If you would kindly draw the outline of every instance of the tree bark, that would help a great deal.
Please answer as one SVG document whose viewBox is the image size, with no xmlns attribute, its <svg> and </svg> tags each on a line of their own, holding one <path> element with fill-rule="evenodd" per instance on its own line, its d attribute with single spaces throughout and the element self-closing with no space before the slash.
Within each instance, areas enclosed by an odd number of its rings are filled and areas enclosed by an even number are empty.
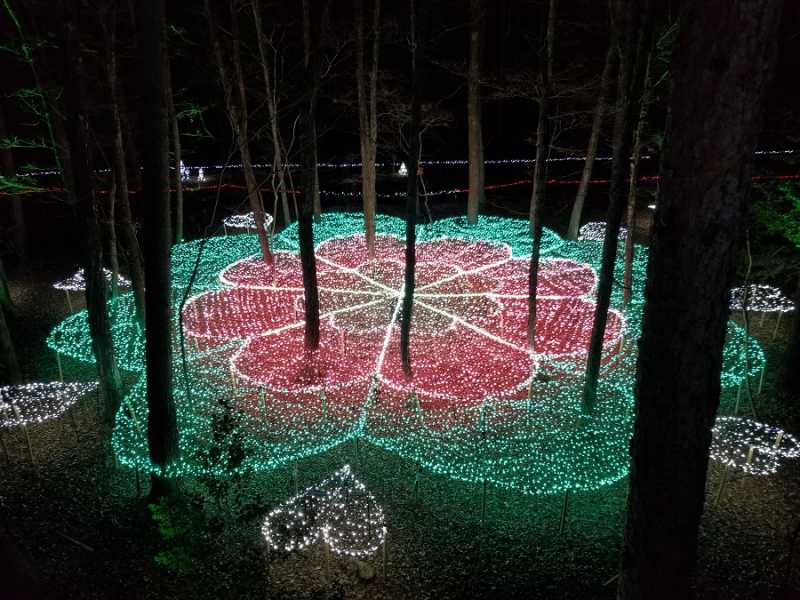
<svg viewBox="0 0 800 600">
<path fill-rule="evenodd" d="M 205 4 L 208 17 L 211 41 L 213 52 L 223 87 L 226 106 L 238 144 L 250 206 L 254 214 L 258 238 L 264 260 L 270 265 L 273 259 L 265 226 L 264 210 L 259 187 L 253 168 L 249 145 L 248 122 L 248 113 L 244 82 L 241 68 L 240 45 L 237 16 L 232 5 L 224 2 L 226 12 L 229 19 L 223 26 L 230 32 L 231 42 L 227 54 L 223 54 L 219 16 L 216 9 L 223 4 L 206 0 Z"/>
<path fill-rule="evenodd" d="M 624 261 L 623 292 L 623 306 L 628 306 L 632 296 L 633 279 L 632 275 L 634 252 L 634 226 L 638 183 L 638 178 L 643 131 L 646 126 L 648 110 L 651 98 L 651 86 L 650 71 L 653 51 L 652 47 L 648 52 L 644 78 L 643 91 L 637 123 L 634 133 L 630 163 L 630 169 L 628 189 L 626 223 L 627 227 L 627 235 L 625 240 Z"/>
<path fill-rule="evenodd" d="M 175 403 L 173 398 L 170 251 L 172 239 L 169 184 L 168 125 L 166 90 L 164 27 L 164 8 L 162 0 L 148 0 L 139 5 L 139 50 L 141 54 L 141 107 L 143 168 L 142 173 L 143 199 L 146 293 L 146 316 L 145 339 L 148 415 L 148 437 L 151 462 L 162 472 L 152 474 L 151 498 L 157 498 L 174 492 L 174 483 L 163 473 L 179 454 Z"/>
<path fill-rule="evenodd" d="M 530 210 L 530 222 L 532 237 L 532 243 L 529 269 L 528 312 L 527 335 L 529 351 L 535 352 L 535 345 L 537 310 L 537 296 L 539 261 L 543 228 L 541 217 L 541 207 L 545 199 L 546 191 L 546 160 L 552 140 L 552 126 L 549 113 L 551 97 L 553 93 L 552 84 L 553 52 L 555 40 L 555 27 L 557 0 L 549 0 L 547 17 L 546 38 L 543 52 L 540 52 L 540 83 L 542 94 L 539 104 L 539 111 L 537 127 L 536 156 Z"/>
<path fill-rule="evenodd" d="M 375 164 L 377 155 L 377 85 L 379 58 L 380 10 L 380 0 L 374 0 L 372 31 L 372 49 L 370 63 L 369 80 L 367 80 L 366 61 L 366 39 L 364 21 L 364 0 L 356 0 L 355 4 L 357 37 L 356 48 L 356 75 L 359 115 L 359 124 L 361 159 L 362 188 L 365 234 L 369 258 L 374 258 L 375 253 L 376 219 L 376 168 Z"/>
<path fill-rule="evenodd" d="M 303 12 L 305 89 L 306 97 L 302 115 L 303 119 L 301 144 L 303 152 L 304 166 L 302 174 L 303 190 L 302 207 L 298 224 L 298 230 L 304 289 L 304 303 L 305 321 L 304 338 L 305 348 L 308 353 L 316 351 L 319 347 L 319 300 L 313 234 L 313 222 L 315 211 L 315 187 L 317 167 L 316 140 L 316 110 L 319 82 L 320 38 L 326 26 L 330 8 L 330 1 L 325 7 L 317 28 L 312 22 L 312 12 L 307 0 L 303 1 Z"/>
<path fill-rule="evenodd" d="M 734 0 L 724 3 L 687 3 L 680 17 L 681 26 L 672 64 L 671 114 L 661 169 L 661 182 L 647 280 L 642 335 L 639 345 L 635 425 L 631 451 L 630 487 L 618 598 L 660 600 L 690 597 L 697 547 L 697 537 L 703 506 L 711 431 L 719 401 L 722 355 L 729 312 L 728 303 L 742 240 L 751 184 L 752 166 L 766 88 L 774 66 L 782 0 Z"/>
<path fill-rule="evenodd" d="M 167 88 L 166 93 L 173 151 L 174 183 L 175 187 L 174 202 L 175 206 L 174 215 L 175 220 L 174 233 L 175 244 L 183 241 L 184 231 L 184 217 L 183 188 L 181 167 L 182 159 L 180 131 L 174 100 L 172 81 L 171 60 L 167 51 L 165 60 L 166 66 Z"/>
<path fill-rule="evenodd" d="M 112 150 L 113 172 L 116 182 L 116 203 L 115 218 L 118 218 L 120 244 L 124 254 L 131 280 L 135 303 L 135 315 L 139 324 L 144 325 L 145 306 L 144 287 L 145 289 L 143 258 L 136 232 L 130 204 L 130 192 L 128 174 L 128 168 L 135 172 L 135 179 L 138 179 L 138 162 L 130 160 L 126 153 L 123 135 L 122 116 L 124 112 L 121 107 L 122 96 L 117 68 L 115 11 L 111 10 L 112 25 L 110 34 L 104 21 L 100 18 L 100 27 L 106 50 L 105 70 L 112 112 Z"/>
<path fill-rule="evenodd" d="M 615 0 L 615 24 L 619 29 L 619 68 L 617 102 L 615 110 L 611 177 L 606 229 L 596 295 L 596 302 L 592 333 L 589 347 L 582 400 L 582 407 L 585 415 L 591 414 L 596 401 L 597 389 L 608 311 L 610 304 L 619 233 L 627 194 L 626 184 L 629 180 L 629 161 L 632 145 L 632 130 L 638 110 L 636 99 L 640 99 L 644 79 L 645 49 L 649 47 L 652 36 L 652 25 L 653 4 L 651 0 L 636 3 L 632 0 Z"/>
<path fill-rule="evenodd" d="M 13 343 L 6 320 L 4 307 L 0 304 L 0 361 L 4 365 L 5 373 L 5 380 L 10 384 L 16 384 L 22 381 L 21 372 Z"/>
<path fill-rule="evenodd" d="M 592 174 L 594 161 L 596 157 L 603 122 L 607 108 L 607 101 L 611 88 L 613 70 L 617 63 L 618 52 L 613 30 L 607 53 L 601 78 L 600 91 L 595 108 L 590 136 L 581 178 L 572 209 L 567 234 L 567 240 L 577 240 L 584 204 Z"/>
<path fill-rule="evenodd" d="M 418 14 L 415 0 L 410 0 L 411 38 L 411 113 L 407 162 L 408 166 L 408 178 L 406 210 L 406 240 L 404 280 L 400 332 L 401 357 L 402 367 L 406 376 L 410 378 L 412 374 L 410 350 L 410 336 L 412 321 L 416 258 L 415 254 L 416 238 L 416 219 L 418 204 L 418 189 L 421 109 L 420 102 L 420 65 L 424 59 L 424 37 L 426 33 L 424 23 L 419 22 L 424 15 L 425 7 L 420 7 Z"/>
<path fill-rule="evenodd" d="M 16 195 L 12 195 L 10 199 L 11 205 L 12 231 L 12 239 L 16 252 L 23 262 L 27 259 L 28 252 L 27 233 L 23 207 L 22 198 Z M 0 150 L 0 167 L 2 175 L 7 178 L 12 179 L 16 177 L 16 166 L 12 150 L 9 148 L 4 148 Z M 0 100 L 0 139 L 7 138 L 8 134 L 5 117 L 4 109 L 2 100 Z"/>
<path fill-rule="evenodd" d="M 257 44 L 264 78 L 266 97 L 270 123 L 273 149 L 273 188 L 275 196 L 275 202 L 277 206 L 278 194 L 281 201 L 285 224 L 291 223 L 293 219 L 289 207 L 285 179 L 285 169 L 283 157 L 280 129 L 278 119 L 278 108 L 277 95 L 275 89 L 277 85 L 277 74 L 274 87 L 270 73 L 270 66 L 273 62 L 268 59 L 264 38 L 261 17 L 261 9 L 260 0 L 252 0 L 252 9 L 256 30 Z M 277 191 L 275 182 L 277 176 Z"/>
<path fill-rule="evenodd" d="M 480 86 L 482 39 L 481 32 L 484 15 L 484 0 L 470 0 L 470 53 L 467 82 L 468 157 L 469 167 L 469 186 L 467 212 L 468 222 L 472 224 L 477 222 L 478 214 L 485 201 L 485 177 L 482 129 L 482 112 Z"/>
<path fill-rule="evenodd" d="M 85 112 L 85 84 L 84 65 L 80 50 L 80 4 L 78 0 L 71 0 L 71 20 L 65 24 L 66 41 L 65 54 L 69 72 L 65 74 L 64 86 L 68 118 L 67 123 L 69 149 L 77 211 L 84 224 L 84 264 L 86 287 L 85 292 L 89 326 L 101 393 L 105 403 L 105 418 L 108 423 L 112 422 L 121 401 L 122 389 L 121 377 L 116 364 L 110 321 L 107 309 L 108 287 L 104 271 L 102 240 L 98 218 L 99 208 L 93 184 L 93 169 L 90 151 L 87 116 Z"/>
</svg>

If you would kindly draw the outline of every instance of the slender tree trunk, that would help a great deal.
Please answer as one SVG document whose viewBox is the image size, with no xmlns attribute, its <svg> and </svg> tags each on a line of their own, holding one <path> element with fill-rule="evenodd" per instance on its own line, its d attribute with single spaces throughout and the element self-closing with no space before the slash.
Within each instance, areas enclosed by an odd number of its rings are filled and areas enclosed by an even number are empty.
<svg viewBox="0 0 800 600">
<path fill-rule="evenodd" d="M 376 168 L 375 164 L 377 156 L 377 82 L 379 58 L 380 0 L 374 0 L 371 63 L 368 81 L 366 67 L 366 39 L 364 21 L 364 0 L 356 0 L 355 4 L 357 37 L 356 50 L 356 77 L 359 113 L 362 185 L 362 191 L 366 244 L 370 258 L 374 258 L 375 251 L 376 203 Z"/>
<path fill-rule="evenodd" d="M 799 276 L 795 298 L 794 325 L 786 355 L 782 385 L 785 392 L 792 394 L 797 394 L 800 390 L 800 371 L 797 367 L 800 363 L 800 278 Z"/>
<path fill-rule="evenodd" d="M 176 411 L 173 395 L 170 254 L 172 238 L 169 184 L 168 117 L 166 94 L 164 8 L 162 0 L 146 0 L 139 5 L 139 47 L 141 55 L 141 105 L 143 173 L 144 224 L 146 293 L 146 316 L 145 339 L 148 414 L 148 434 L 150 457 L 153 465 L 166 470 L 179 454 Z M 150 496 L 154 499 L 174 492 L 174 482 L 162 474 L 153 474 Z"/>
<path fill-rule="evenodd" d="M 136 319 L 140 325 L 144 325 L 145 307 L 145 288 L 143 258 L 137 235 L 130 204 L 130 193 L 128 171 L 135 172 L 134 178 L 138 181 L 138 162 L 126 155 L 123 133 L 122 114 L 122 96 L 117 68 L 116 49 L 116 24 L 114 11 L 109 11 L 113 20 L 110 34 L 101 18 L 101 31 L 106 47 L 106 74 L 112 111 L 112 147 L 113 173 L 116 180 L 116 197 L 120 244 L 124 254 L 130 276 L 134 295 Z"/>
<path fill-rule="evenodd" d="M 581 178 L 572 209 L 567 235 L 567 239 L 576 240 L 579 232 L 583 208 L 592 174 L 594 161 L 596 157 L 603 121 L 606 113 L 608 98 L 613 80 L 612 74 L 618 59 L 617 44 L 612 31 L 612 35 L 609 45 L 601 78 L 600 92 L 595 108 L 589 142 Z"/>
<path fill-rule="evenodd" d="M 174 215 L 175 220 L 174 233 L 174 239 L 175 243 L 179 243 L 183 241 L 184 217 L 183 188 L 181 167 L 182 159 L 180 131 L 174 100 L 171 70 L 171 61 L 167 52 L 166 65 L 167 89 L 166 93 L 173 150 L 174 183 L 175 187 L 174 202 L 175 206 Z"/>
<path fill-rule="evenodd" d="M 413 302 L 415 286 L 415 274 L 416 258 L 415 254 L 416 238 L 416 220 L 418 200 L 418 187 L 420 140 L 420 65 L 424 58 L 424 38 L 426 34 L 425 23 L 418 23 L 427 9 L 423 6 L 417 11 L 416 0 L 410 0 L 411 38 L 411 115 L 409 135 L 408 162 L 408 189 L 406 207 L 406 235 L 405 268 L 400 330 L 401 358 L 403 371 L 410 379 L 412 372 L 410 349 L 410 335 L 412 322 Z"/>
<path fill-rule="evenodd" d="M 540 101 L 537 127 L 536 156 L 530 211 L 530 223 L 532 235 L 532 244 L 529 268 L 529 280 L 527 337 L 529 350 L 534 353 L 536 332 L 538 275 L 542 232 L 541 209 L 546 193 L 546 161 L 552 138 L 552 128 L 549 112 L 552 93 L 552 75 L 556 12 L 557 0 L 549 0 L 548 7 L 546 38 L 543 53 L 540 53 L 540 79 L 542 94 Z"/>
<path fill-rule="evenodd" d="M 0 362 L 4 366 L 5 380 L 10 384 L 16 384 L 22 382 L 22 376 L 12 339 L 7 324 L 4 307 L 0 304 Z"/>
<path fill-rule="evenodd" d="M 77 211 L 83 222 L 84 255 L 86 280 L 86 299 L 89 327 L 101 391 L 105 404 L 105 418 L 107 422 L 112 422 L 121 401 L 122 389 L 121 377 L 116 364 L 110 321 L 107 309 L 108 287 L 104 272 L 102 241 L 98 219 L 99 208 L 93 184 L 93 170 L 90 152 L 87 116 L 85 112 L 85 92 L 84 65 L 80 50 L 80 4 L 78 0 L 71 0 L 71 20 L 65 24 L 66 39 L 65 52 L 69 68 L 64 84 L 68 121 L 68 138 Z"/>
<path fill-rule="evenodd" d="M 117 238 L 115 219 L 115 206 L 117 199 L 117 179 L 116 174 L 112 168 L 111 175 L 111 187 L 107 199 L 107 209 L 102 213 L 107 229 L 107 237 L 106 241 L 108 246 L 109 259 L 109 263 L 112 273 L 112 280 L 111 285 L 112 297 L 116 298 L 119 293 L 119 283 L 120 269 L 118 253 Z"/>
<path fill-rule="evenodd" d="M 22 198 L 13 194 L 10 198 L 11 206 L 12 228 L 12 238 L 16 252 L 21 259 L 25 262 L 28 253 L 27 232 L 25 221 Z M 5 177 L 11 179 L 16 178 L 16 166 L 12 150 L 9 148 L 0 149 L 0 172 Z M 4 109 L 2 100 L 0 100 L 0 139 L 8 138 Z"/>
<path fill-rule="evenodd" d="M 256 28 L 257 45 L 263 73 L 273 146 L 273 190 L 275 186 L 275 177 L 278 177 L 278 190 L 274 191 L 276 205 L 279 193 L 283 212 L 285 225 L 291 223 L 293 219 L 290 211 L 285 184 L 285 170 L 282 150 L 280 129 L 278 121 L 278 110 L 277 95 L 274 90 L 270 73 L 270 68 L 272 61 L 268 58 L 261 20 L 261 7 L 260 0 L 252 0 L 253 15 Z M 277 77 L 276 75 L 275 87 L 277 87 Z"/>
<path fill-rule="evenodd" d="M 311 141 L 314 159 L 312 192 L 313 216 L 316 222 L 321 221 L 321 202 L 319 182 L 318 156 L 316 123 L 314 123 L 313 132 L 314 135 Z M 305 62 L 307 66 L 312 64 L 312 57 L 314 41 L 312 40 L 311 27 L 311 8 L 312 0 L 302 0 L 302 7 L 304 28 L 303 30 L 304 52 Z M 319 84 L 319 67 L 317 67 L 316 79 L 313 100 L 316 105 L 317 88 Z M 323 13 L 323 21 L 326 21 L 331 7 L 330 1 L 328 1 L 325 6 Z M 320 28 L 320 36 L 327 25 L 323 24 Z M 316 56 L 316 61 L 320 58 Z"/>
<path fill-rule="evenodd" d="M 319 81 L 319 68 L 321 37 L 325 29 L 330 7 L 330 1 L 325 8 L 318 28 L 313 26 L 312 15 L 308 2 L 303 0 L 303 25 L 305 49 L 304 58 L 306 100 L 302 115 L 301 143 L 304 161 L 302 176 L 303 194 L 302 207 L 298 224 L 298 230 L 304 289 L 305 328 L 304 333 L 305 350 L 309 353 L 316 351 L 319 346 L 319 300 L 313 234 L 313 222 L 315 207 L 315 182 L 317 168 L 316 149 L 316 109 Z"/>
<path fill-rule="evenodd" d="M 630 171 L 628 189 L 626 222 L 628 231 L 625 241 L 623 287 L 623 303 L 626 308 L 631 300 L 633 283 L 632 278 L 634 251 L 634 227 L 637 192 L 637 185 L 642 144 L 642 135 L 647 123 L 647 115 L 650 102 L 651 90 L 650 72 L 652 57 L 652 47 L 648 52 L 644 78 L 643 93 L 640 103 L 640 109 L 634 134 L 630 162 Z"/>
<path fill-rule="evenodd" d="M 482 130 L 482 111 L 480 90 L 482 37 L 481 32 L 484 15 L 484 0 L 470 0 L 470 53 L 467 83 L 468 155 L 469 165 L 469 186 L 467 212 L 468 222 L 472 224 L 477 222 L 478 214 L 485 201 L 484 178 L 484 164 Z"/>
<path fill-rule="evenodd" d="M 672 65 L 671 121 L 662 158 L 660 193 L 648 271 L 642 337 L 639 344 L 636 396 L 636 419 L 631 450 L 630 487 L 618 597 L 623 600 L 691 598 L 691 580 L 696 560 L 698 530 L 703 507 L 711 431 L 719 401 L 722 355 L 729 313 L 728 300 L 742 241 L 751 184 L 752 163 L 761 119 L 765 93 L 774 66 L 782 1 L 778 0 L 734 0 L 725 3 L 687 2 L 680 17 L 681 26 Z"/>
<path fill-rule="evenodd" d="M 273 259 L 265 226 L 264 210 L 259 187 L 253 168 L 250 152 L 248 132 L 248 114 L 244 82 L 241 68 L 239 31 L 237 17 L 232 5 L 225 3 L 225 9 L 230 20 L 224 24 L 230 33 L 231 43 L 228 54 L 223 53 L 221 36 L 222 32 L 218 22 L 217 6 L 222 4 L 206 0 L 205 4 L 208 17 L 213 52 L 223 87 L 226 105 L 238 144 L 240 153 L 250 206 L 254 214 L 258 238 L 264 260 L 271 265 Z"/>
<path fill-rule="evenodd" d="M 629 172 L 633 125 L 638 114 L 638 104 L 635 100 L 640 99 L 643 85 L 646 50 L 649 46 L 652 35 L 652 1 L 635 2 L 631 0 L 621 0 L 618 6 L 619 10 L 614 21 L 620 28 L 618 94 L 614 125 L 612 167 L 606 229 L 596 295 L 596 305 L 585 376 L 582 403 L 584 415 L 590 414 L 596 401 L 598 381 L 608 312 L 614 280 L 613 275 L 617 255 L 618 239 L 627 193 L 626 185 L 629 180 Z"/>
<path fill-rule="evenodd" d="M 13 312 L 14 306 L 10 293 L 7 276 L 2 258 L 0 255 L 0 307 L 4 308 L 8 312 Z"/>
</svg>

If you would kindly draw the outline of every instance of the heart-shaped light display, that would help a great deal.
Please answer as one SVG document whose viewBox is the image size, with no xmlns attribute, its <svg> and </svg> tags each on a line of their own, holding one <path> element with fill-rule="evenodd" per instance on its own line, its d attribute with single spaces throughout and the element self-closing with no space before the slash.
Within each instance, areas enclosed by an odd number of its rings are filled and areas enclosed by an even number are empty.
<svg viewBox="0 0 800 600">
<path fill-rule="evenodd" d="M 283 503 L 269 513 L 262 528 L 262 532 L 271 548 L 276 550 L 287 551 L 302 549 L 322 539 L 336 553 L 356 557 L 363 557 L 375 553 L 385 540 L 386 530 L 383 511 L 365 485 L 354 477 L 348 464 L 329 477 Z"/>
</svg>

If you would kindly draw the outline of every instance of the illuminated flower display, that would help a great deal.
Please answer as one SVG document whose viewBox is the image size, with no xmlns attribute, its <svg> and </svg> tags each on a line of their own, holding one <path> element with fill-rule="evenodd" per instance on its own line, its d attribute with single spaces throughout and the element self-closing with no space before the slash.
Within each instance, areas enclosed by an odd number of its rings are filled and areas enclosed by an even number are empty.
<svg viewBox="0 0 800 600">
<path fill-rule="evenodd" d="M 538 289 L 536 355 L 532 356 L 527 347 L 527 295 L 529 260 L 514 257 L 508 244 L 442 238 L 418 244 L 411 344 L 413 378 L 405 377 L 400 362 L 399 319 L 403 296 L 404 242 L 386 234 L 377 238 L 374 260 L 370 260 L 362 234 L 323 241 L 316 250 L 321 320 L 321 346 L 312 356 L 304 350 L 303 292 L 300 259 L 296 253 L 276 252 L 273 266 L 256 256 L 234 263 L 222 272 L 219 279 L 230 288 L 194 296 L 183 312 L 187 334 L 202 339 L 205 347 L 232 340 L 244 340 L 230 362 L 234 380 L 260 385 L 273 395 L 318 395 L 324 388 L 329 398 L 341 390 L 363 399 L 373 378 L 394 391 L 414 392 L 425 408 L 437 403 L 476 404 L 488 397 L 507 398 L 526 392 L 534 371 L 552 371 L 558 377 L 583 364 L 591 333 L 594 305 L 590 297 L 595 285 L 594 271 L 588 266 L 569 259 L 546 259 L 541 264 Z M 619 313 L 611 311 L 605 339 L 608 356 L 617 350 L 623 327 Z"/>
<path fill-rule="evenodd" d="M 418 226 L 416 279 L 410 343 L 412 378 L 402 372 L 399 354 L 399 324 L 404 272 L 404 221 L 383 215 L 378 216 L 376 252 L 370 261 L 363 238 L 363 214 L 324 214 L 314 228 L 321 317 L 319 351 L 307 354 L 304 347 L 304 299 L 296 224 L 276 234 L 272 241 L 275 260 L 272 267 L 260 260 L 256 235 L 221 236 L 175 245 L 172 255 L 175 345 L 175 396 L 181 453 L 167 474 L 219 475 L 275 469 L 357 438 L 384 448 L 428 470 L 460 480 L 511 488 L 533 495 L 592 489 L 615 482 L 628 473 L 628 448 L 632 430 L 636 343 L 641 325 L 646 248 L 635 246 L 632 299 L 622 318 L 622 289 L 615 286 L 605 338 L 597 404 L 588 420 L 581 407 L 582 376 L 594 310 L 594 287 L 603 244 L 595 241 L 565 242 L 549 230 L 544 230 L 538 290 L 535 352 L 529 352 L 527 337 L 530 230 L 527 220 L 482 216 L 476 225 L 456 217 Z M 136 322 L 132 294 L 113 299 L 110 310 L 117 359 L 124 369 L 143 374 L 129 391 L 118 415 L 112 442 L 121 464 L 147 471 L 156 469 L 149 461 L 142 331 Z M 732 389 L 760 371 L 765 360 L 758 344 L 731 321 L 723 357 L 722 387 Z M 93 361 L 86 311 L 79 311 L 56 327 L 47 342 L 60 356 L 86 362 Z M 617 261 L 615 279 L 622 279 L 622 260 Z"/>
</svg>

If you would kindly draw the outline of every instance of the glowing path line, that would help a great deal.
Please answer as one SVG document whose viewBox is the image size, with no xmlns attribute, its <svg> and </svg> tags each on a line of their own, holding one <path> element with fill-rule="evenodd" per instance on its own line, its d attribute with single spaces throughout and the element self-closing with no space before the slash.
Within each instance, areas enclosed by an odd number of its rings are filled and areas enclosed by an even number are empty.
<svg viewBox="0 0 800 600">
<path fill-rule="evenodd" d="M 340 270 L 354 274 L 361 278 L 372 285 L 381 289 L 385 290 L 390 293 L 394 298 L 399 292 L 365 275 L 356 269 L 344 266 L 318 255 L 316 258 L 322 262 Z"/>
<path fill-rule="evenodd" d="M 422 301 L 418 301 L 420 305 L 427 309 L 447 317 L 453 320 L 453 322 L 460 324 L 496 342 L 527 354 L 532 355 L 529 349 L 524 349 L 479 327 L 472 324 L 460 317 L 434 307 Z"/>
<path fill-rule="evenodd" d="M 380 377 L 380 373 L 391 338 L 394 326 L 402 305 L 403 294 L 401 293 L 397 301 L 392 317 L 388 326 L 382 348 L 377 361 L 375 372 L 375 377 Z M 404 286 L 401 291 L 404 289 Z"/>
<path fill-rule="evenodd" d="M 461 271 L 457 273 L 446 277 L 440 280 L 422 286 L 415 291 L 415 296 L 417 291 L 421 292 L 421 291 L 466 275 L 473 274 L 499 266 L 511 260 L 510 258 L 506 258 L 500 261 L 482 266 L 471 270 Z"/>
<path fill-rule="evenodd" d="M 248 285 L 244 286 L 236 284 L 226 284 L 227 285 L 233 285 L 233 289 L 254 289 L 268 291 L 305 292 L 304 287 L 288 287 L 274 286 Z M 346 289 L 332 288 L 319 286 L 317 290 L 331 293 L 354 294 L 380 296 L 385 296 L 385 293 L 363 290 Z"/>
</svg>

